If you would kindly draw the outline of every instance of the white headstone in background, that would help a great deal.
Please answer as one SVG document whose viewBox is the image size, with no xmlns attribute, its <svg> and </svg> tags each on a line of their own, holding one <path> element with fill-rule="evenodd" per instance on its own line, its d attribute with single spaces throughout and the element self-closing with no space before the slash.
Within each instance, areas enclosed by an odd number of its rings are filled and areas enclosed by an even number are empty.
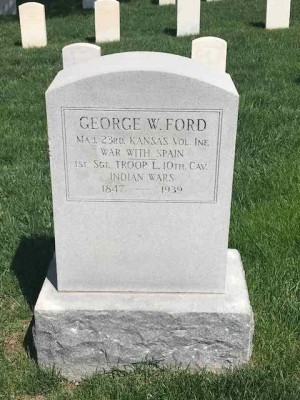
<svg viewBox="0 0 300 400">
<path fill-rule="evenodd" d="M 16 14 L 16 0 L 0 0 L 0 15 L 12 15 Z"/>
<path fill-rule="evenodd" d="M 227 43 L 225 40 L 215 37 L 202 37 L 192 41 L 192 59 L 198 60 L 202 63 L 215 68 L 223 72 L 226 72 L 227 45 Z"/>
<path fill-rule="evenodd" d="M 82 5 L 83 9 L 90 9 L 94 8 L 94 6 L 95 0 L 82 0 Z"/>
<path fill-rule="evenodd" d="M 159 0 L 159 5 L 176 5 L 176 0 Z"/>
<path fill-rule="evenodd" d="M 114 0 L 97 0 L 95 3 L 95 30 L 96 42 L 111 42 L 120 40 L 120 5 L 118 1 Z"/>
<path fill-rule="evenodd" d="M 45 18 L 45 8 L 42 4 L 34 2 L 29 2 L 23 4 L 19 6 L 19 13 L 21 32 L 22 45 L 24 48 L 39 47 L 43 47 L 47 45 L 46 19 Z"/>
<path fill-rule="evenodd" d="M 99 58 L 101 55 L 101 48 L 96 45 L 88 43 L 75 43 L 64 47 L 62 50 L 63 68 L 67 68 L 78 64 L 84 62 L 90 61 L 90 60 Z"/>
<path fill-rule="evenodd" d="M 181 36 L 194 35 L 199 34 L 200 30 L 200 12 L 201 0 L 177 0 L 177 36 Z"/>
<path fill-rule="evenodd" d="M 288 28 L 290 21 L 290 16 L 291 0 L 267 0 L 266 21 L 266 28 L 269 29 Z"/>
</svg>

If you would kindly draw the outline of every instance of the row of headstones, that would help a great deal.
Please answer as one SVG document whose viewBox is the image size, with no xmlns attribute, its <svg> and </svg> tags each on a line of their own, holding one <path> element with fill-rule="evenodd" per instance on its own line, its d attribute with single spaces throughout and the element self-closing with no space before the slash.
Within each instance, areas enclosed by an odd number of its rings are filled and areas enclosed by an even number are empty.
<svg viewBox="0 0 300 400">
<path fill-rule="evenodd" d="M 199 34 L 200 24 L 200 8 L 201 0 L 159 0 L 159 5 L 177 5 L 177 36 L 181 36 L 189 34 Z M 266 28 L 271 29 L 288 28 L 290 21 L 291 0 L 267 0 L 266 13 Z M 82 4 L 85 9 L 93 8 L 96 0 L 83 0 Z M 205 0 L 208 2 L 217 0 Z M 192 33 L 188 32 L 193 31 Z"/>
<path fill-rule="evenodd" d="M 227 47 L 227 43 L 225 40 L 215 37 L 202 37 L 192 41 L 192 53 L 191 58 L 197 60 L 203 64 L 213 67 L 223 72 L 226 71 Z M 64 47 L 62 51 L 63 69 L 101 57 L 101 48 L 96 45 L 85 43 L 75 43 Z"/>
<path fill-rule="evenodd" d="M 21 33 L 22 45 L 24 48 L 37 47 L 43 47 L 47 45 L 47 35 L 45 9 L 44 5 L 36 2 L 27 2 L 19 6 L 19 13 Z M 99 0 L 94 3 L 95 9 L 95 22 L 96 42 L 101 42 L 120 41 L 120 6 L 118 1 L 114 0 Z"/>
<path fill-rule="evenodd" d="M 47 45 L 47 37 L 46 26 L 45 9 L 44 5 L 34 2 L 28 2 L 19 6 L 19 10 L 22 44 L 24 48 L 35 47 L 42 47 Z M 98 0 L 94 2 L 95 14 L 95 22 L 96 42 L 120 41 L 120 3 L 116 0 Z M 200 8 L 201 0 L 177 0 L 177 36 L 194 35 L 200 33 Z M 266 27 L 273 28 L 288 27 L 290 15 L 290 0 L 281 0 L 279 5 L 276 0 L 268 0 L 267 5 L 267 18 Z"/>
</svg>

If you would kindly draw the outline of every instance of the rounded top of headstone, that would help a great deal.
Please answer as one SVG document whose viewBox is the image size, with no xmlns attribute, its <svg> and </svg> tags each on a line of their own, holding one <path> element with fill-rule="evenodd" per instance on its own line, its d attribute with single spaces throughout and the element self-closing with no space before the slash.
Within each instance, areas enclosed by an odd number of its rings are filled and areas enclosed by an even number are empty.
<svg viewBox="0 0 300 400">
<path fill-rule="evenodd" d="M 197 43 L 209 44 L 207 45 L 211 44 L 215 46 L 226 47 L 227 47 L 227 42 L 223 39 L 216 37 L 211 36 L 208 36 L 199 38 L 193 40 L 192 43 L 199 44 Z"/>
<path fill-rule="evenodd" d="M 71 85 L 77 82 L 94 78 L 101 75 L 113 74 L 131 72 L 142 72 L 168 74 L 188 79 L 192 79 L 203 82 L 209 85 L 213 86 L 237 96 L 239 95 L 229 74 L 217 71 L 204 65 L 199 65 L 199 62 L 182 56 L 165 53 L 153 52 L 126 52 L 103 56 L 96 60 L 89 61 L 82 65 L 75 66 L 59 72 L 47 91 L 47 93 L 62 89 L 66 86 Z"/>
<path fill-rule="evenodd" d="M 77 48 L 91 48 L 99 50 L 100 48 L 100 46 L 94 44 L 82 42 L 78 42 L 80 43 L 74 43 L 67 45 L 63 47 L 63 51 L 64 49 Z"/>
<path fill-rule="evenodd" d="M 37 8 L 44 8 L 44 5 L 40 3 L 36 2 L 28 2 L 21 4 L 19 7 L 19 9 L 26 8 L 34 8 L 32 7 Z"/>
</svg>

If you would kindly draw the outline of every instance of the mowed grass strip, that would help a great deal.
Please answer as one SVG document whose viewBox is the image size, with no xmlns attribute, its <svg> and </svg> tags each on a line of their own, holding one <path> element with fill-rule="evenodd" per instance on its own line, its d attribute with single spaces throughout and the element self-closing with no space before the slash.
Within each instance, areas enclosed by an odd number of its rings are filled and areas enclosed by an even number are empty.
<svg viewBox="0 0 300 400">
<path fill-rule="evenodd" d="M 0 116 L 0 247 L 0 399 L 123 399 L 250 399 L 295 400 L 300 398 L 299 335 L 299 213 L 300 79 L 300 2 L 292 0 L 291 29 L 271 31 L 264 30 L 265 0 L 227 0 L 206 3 L 202 1 L 201 18 L 201 36 L 218 36 L 228 41 L 228 71 L 232 76 L 240 94 L 240 107 L 230 233 L 230 247 L 239 249 L 242 256 L 255 317 L 255 334 L 252 361 L 247 367 L 221 374 L 174 369 L 163 369 L 153 363 L 138 366 L 132 371 L 96 375 L 77 384 L 67 382 L 54 370 L 40 370 L 29 356 L 31 339 L 27 332 L 32 316 L 32 311 L 54 249 L 51 193 L 50 184 L 44 92 L 61 67 L 61 48 L 69 43 L 94 41 L 94 21 L 93 10 L 81 10 L 81 0 L 55 0 L 46 2 L 48 45 L 45 49 L 21 49 L 18 17 L 0 17 Z M 154 0 L 121 0 L 121 42 L 102 45 L 102 54 L 129 51 L 159 51 L 190 56 L 192 37 L 176 38 L 176 11 L 174 6 L 159 7 Z"/>
</svg>

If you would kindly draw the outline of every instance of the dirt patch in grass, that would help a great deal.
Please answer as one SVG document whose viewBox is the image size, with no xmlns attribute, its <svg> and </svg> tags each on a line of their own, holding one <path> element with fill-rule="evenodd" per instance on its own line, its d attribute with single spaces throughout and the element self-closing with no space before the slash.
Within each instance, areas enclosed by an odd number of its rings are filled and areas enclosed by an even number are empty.
<svg viewBox="0 0 300 400">
<path fill-rule="evenodd" d="M 67 381 L 63 383 L 63 387 L 64 387 L 68 389 L 73 389 L 79 386 L 80 383 L 77 381 Z"/>
<path fill-rule="evenodd" d="M 23 332 L 15 332 L 8 334 L 5 339 L 5 347 L 4 345 L 6 355 L 8 355 L 11 353 L 20 351 L 22 349 L 23 337 Z"/>
<path fill-rule="evenodd" d="M 8 336 L 5 341 L 5 348 L 7 352 L 17 351 L 21 349 L 22 345 L 22 338 L 20 338 L 20 333 L 16 332 L 14 332 L 14 333 Z"/>
<path fill-rule="evenodd" d="M 24 337 L 30 323 L 30 320 L 23 320 L 19 322 L 20 326 L 18 330 L 12 332 L 8 332 L 5 336 L 4 343 L 4 349 L 5 357 L 7 360 L 12 362 L 15 361 L 18 356 L 23 349 L 23 347 Z"/>
</svg>

